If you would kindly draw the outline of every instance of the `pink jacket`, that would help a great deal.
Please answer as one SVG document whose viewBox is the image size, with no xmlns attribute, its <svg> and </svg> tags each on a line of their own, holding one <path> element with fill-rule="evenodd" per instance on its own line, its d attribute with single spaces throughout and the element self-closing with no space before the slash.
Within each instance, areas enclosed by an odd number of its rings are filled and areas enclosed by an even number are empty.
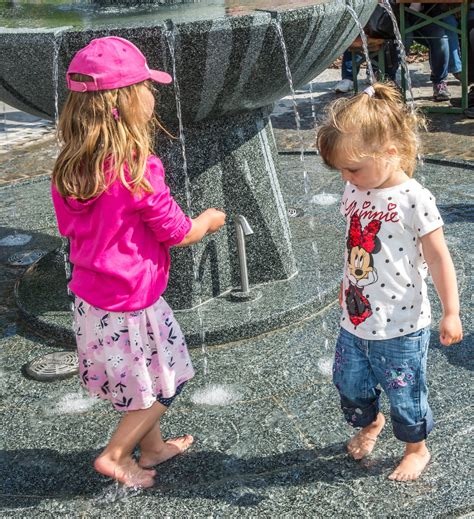
<svg viewBox="0 0 474 519">
<path fill-rule="evenodd" d="M 169 247 L 181 242 L 190 229 L 192 224 L 172 197 L 164 179 L 164 168 L 159 158 L 151 155 L 147 162 L 146 177 L 155 192 L 133 195 L 118 178 L 103 194 L 84 202 L 61 196 L 53 185 L 52 196 L 60 234 L 70 239 L 70 260 L 74 267 L 71 281 L 69 285 L 72 292 L 94 306 L 109 311 L 132 311 L 145 308 L 156 302 L 165 290 L 168 282 L 170 262 Z"/>
</svg>

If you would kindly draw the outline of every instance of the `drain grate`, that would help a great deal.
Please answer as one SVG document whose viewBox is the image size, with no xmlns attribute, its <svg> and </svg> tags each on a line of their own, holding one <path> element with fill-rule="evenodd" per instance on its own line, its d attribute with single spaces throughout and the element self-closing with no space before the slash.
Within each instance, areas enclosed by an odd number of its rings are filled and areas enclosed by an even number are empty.
<svg viewBox="0 0 474 519">
<path fill-rule="evenodd" d="M 26 266 L 36 262 L 37 261 L 46 254 L 46 251 L 38 250 L 29 251 L 22 253 L 18 253 L 11 256 L 8 259 L 9 264 L 16 266 Z"/>
<path fill-rule="evenodd" d="M 290 207 L 287 210 L 287 212 L 288 216 L 293 218 L 298 217 L 300 217 L 304 215 L 304 211 L 300 208 Z"/>
<path fill-rule="evenodd" d="M 36 380 L 45 381 L 59 380 L 71 377 L 79 372 L 78 357 L 76 352 L 72 351 L 60 351 L 44 355 L 36 358 L 24 366 L 24 370 L 28 376 Z"/>
</svg>

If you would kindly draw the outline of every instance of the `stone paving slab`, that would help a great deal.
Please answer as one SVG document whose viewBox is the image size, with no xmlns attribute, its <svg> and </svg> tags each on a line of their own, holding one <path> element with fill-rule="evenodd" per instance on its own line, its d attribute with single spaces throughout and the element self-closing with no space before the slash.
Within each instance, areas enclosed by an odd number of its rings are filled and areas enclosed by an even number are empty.
<svg viewBox="0 0 474 519">
<path fill-rule="evenodd" d="M 49 133 L 43 140 L 39 139 L 32 143 L 25 145 L 14 147 L 6 153 L 0 154 L 0 186 L 9 184 L 29 178 L 38 177 L 45 175 L 50 175 L 58 152 L 55 138 L 53 133 Z"/>
<path fill-rule="evenodd" d="M 54 124 L 50 121 L 20 111 L 1 101 L 0 102 L 0 154 L 8 153 L 13 149 L 46 139 L 50 139 L 51 135 L 54 131 Z"/>
</svg>

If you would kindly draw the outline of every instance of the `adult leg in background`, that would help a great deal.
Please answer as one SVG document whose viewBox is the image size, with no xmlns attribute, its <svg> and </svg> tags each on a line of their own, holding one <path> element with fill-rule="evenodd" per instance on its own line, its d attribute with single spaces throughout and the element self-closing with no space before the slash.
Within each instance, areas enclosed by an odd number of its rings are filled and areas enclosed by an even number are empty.
<svg viewBox="0 0 474 519">
<path fill-rule="evenodd" d="M 449 62 L 448 69 L 451 74 L 460 74 L 462 69 L 462 64 L 461 60 L 459 42 L 459 38 L 457 33 L 453 31 L 446 31 L 448 39 L 449 51 Z M 456 17 L 453 15 L 449 15 L 442 20 L 446 23 L 456 28 L 458 27 L 458 23 Z"/>
</svg>

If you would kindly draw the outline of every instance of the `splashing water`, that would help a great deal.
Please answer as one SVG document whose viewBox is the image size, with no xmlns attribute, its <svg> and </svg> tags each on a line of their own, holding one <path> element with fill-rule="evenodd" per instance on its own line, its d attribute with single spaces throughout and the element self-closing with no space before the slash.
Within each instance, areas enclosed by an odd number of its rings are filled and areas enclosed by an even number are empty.
<svg viewBox="0 0 474 519">
<path fill-rule="evenodd" d="M 338 202 L 338 198 L 336 195 L 323 192 L 312 197 L 311 202 L 314 203 L 318 205 L 331 205 L 337 202 Z"/>
<path fill-rule="evenodd" d="M 53 77 L 54 99 L 54 106 L 55 108 L 54 119 L 56 127 L 58 126 L 59 114 L 59 95 L 58 91 L 59 73 L 59 53 L 62 41 L 64 29 L 57 29 L 53 34 Z"/>
<path fill-rule="evenodd" d="M 92 499 L 92 505 L 99 506 L 109 505 L 120 501 L 126 501 L 128 498 L 136 496 L 143 492 L 143 489 L 132 487 L 128 487 L 119 483 L 116 481 L 102 489 L 100 493 Z"/>
<path fill-rule="evenodd" d="M 191 185 L 188 172 L 186 147 L 184 129 L 182 117 L 181 104 L 180 87 L 177 75 L 176 64 L 176 33 L 174 27 L 173 27 L 165 32 L 165 37 L 169 48 L 172 65 L 173 77 L 173 84 L 175 92 L 175 99 L 179 130 L 179 139 L 181 147 L 181 151 L 183 162 L 183 168 L 185 184 L 185 191 L 188 211 L 191 211 Z"/>
<path fill-rule="evenodd" d="M 362 25 L 357 14 L 351 6 L 347 5 L 346 7 L 349 12 L 356 23 L 359 29 L 360 36 L 362 41 L 364 53 L 366 61 L 367 69 L 369 73 L 369 79 L 371 85 L 375 82 L 375 76 L 372 65 L 368 49 L 367 37 L 365 33 Z"/>
<path fill-rule="evenodd" d="M 290 68 L 286 44 L 284 38 L 281 22 L 281 17 L 278 12 L 277 18 L 272 21 L 276 29 L 283 55 L 285 66 L 286 74 L 290 88 L 293 108 L 297 130 L 297 134 L 300 141 L 300 160 L 303 165 L 303 177 L 305 194 L 307 195 L 310 189 L 309 182 L 309 178 L 305 166 L 304 144 L 303 135 L 301 131 L 301 120 L 297 105 L 295 89 L 294 89 L 292 73 Z"/>
<path fill-rule="evenodd" d="M 392 21 L 393 26 L 396 39 L 397 46 L 399 50 L 401 63 L 403 70 L 405 74 L 405 78 L 410 96 L 410 106 L 411 110 L 415 110 L 415 105 L 410 74 L 407 64 L 407 59 L 405 47 L 402 38 L 398 25 L 398 22 L 391 6 L 389 0 L 383 0 L 382 6 L 386 9 Z"/>
<path fill-rule="evenodd" d="M 197 405 L 222 406 L 229 405 L 241 398 L 241 395 L 234 386 L 230 386 L 219 384 L 211 384 L 195 391 L 191 397 L 192 402 Z"/>
<path fill-rule="evenodd" d="M 73 393 L 69 393 L 62 396 L 62 397 L 52 410 L 48 410 L 47 414 L 53 415 L 58 414 L 75 414 L 82 413 L 89 410 L 97 404 L 98 400 L 89 397 L 80 392 Z"/>
<path fill-rule="evenodd" d="M 188 215 L 192 216 L 192 188 L 189 176 L 187 161 L 187 156 L 183 121 L 181 107 L 180 87 L 177 75 L 176 58 L 176 30 L 170 21 L 170 27 L 165 33 L 165 37 L 169 48 L 172 65 L 173 77 L 173 83 L 175 91 L 175 97 L 176 109 L 179 127 L 179 138 L 183 162 L 183 167 L 187 208 Z M 203 367 L 204 375 L 208 375 L 208 354 L 206 340 L 206 332 L 203 319 L 201 306 L 202 302 L 202 282 L 199 275 L 199 269 L 195 249 L 191 246 L 191 251 L 193 267 L 193 276 L 198 288 L 197 292 L 198 296 L 198 302 L 197 309 L 199 324 L 199 329 L 201 344 L 201 351 L 203 355 Z"/>
<path fill-rule="evenodd" d="M 314 128 L 317 128 L 318 124 L 316 112 L 314 97 L 313 82 L 311 81 L 310 80 L 309 87 L 310 94 L 311 110 L 314 123 Z M 318 150 L 316 150 L 317 154 L 319 154 Z"/>
<path fill-rule="evenodd" d="M 323 357 L 323 358 L 318 359 L 317 366 L 318 371 L 323 375 L 328 377 L 332 376 L 332 372 L 333 362 L 332 358 L 327 357 Z"/>
</svg>

